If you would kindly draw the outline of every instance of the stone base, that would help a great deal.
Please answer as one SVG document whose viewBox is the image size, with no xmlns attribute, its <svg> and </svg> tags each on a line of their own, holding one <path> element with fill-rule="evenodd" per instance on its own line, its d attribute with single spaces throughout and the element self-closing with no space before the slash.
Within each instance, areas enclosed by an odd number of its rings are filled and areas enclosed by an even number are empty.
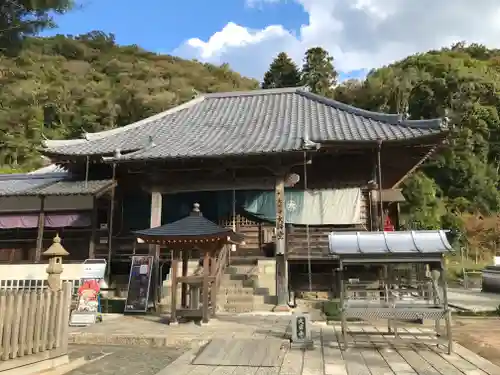
<svg viewBox="0 0 500 375">
<path fill-rule="evenodd" d="M 60 366 L 67 365 L 69 361 L 68 355 L 64 355 L 53 358 L 45 359 L 34 363 L 28 363 L 32 358 L 26 357 L 22 357 L 16 359 L 19 364 L 19 366 L 9 369 L 2 371 L 0 369 L 1 375 L 34 375 L 51 370 Z M 28 362 L 27 364 L 23 364 L 23 362 Z"/>
<path fill-rule="evenodd" d="M 290 344 L 290 348 L 293 349 L 310 350 L 314 350 L 314 344 L 312 340 L 310 341 L 292 342 Z"/>
<path fill-rule="evenodd" d="M 273 308 L 273 312 L 290 312 L 291 310 L 291 309 L 288 305 L 284 304 L 286 305 L 277 305 Z"/>
</svg>

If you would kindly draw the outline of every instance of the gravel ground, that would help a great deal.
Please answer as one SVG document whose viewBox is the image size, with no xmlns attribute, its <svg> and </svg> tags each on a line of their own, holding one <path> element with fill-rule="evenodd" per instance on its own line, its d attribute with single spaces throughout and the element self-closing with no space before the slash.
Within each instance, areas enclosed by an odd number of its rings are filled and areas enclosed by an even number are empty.
<svg viewBox="0 0 500 375">
<path fill-rule="evenodd" d="M 154 375 L 169 364 L 183 353 L 188 348 L 159 348 L 137 347 L 107 346 L 103 346 L 71 345 L 69 355 L 71 361 L 82 356 L 89 360 L 95 359 L 105 354 L 106 356 L 94 362 L 86 364 L 78 368 L 67 373 L 69 375 Z"/>
</svg>

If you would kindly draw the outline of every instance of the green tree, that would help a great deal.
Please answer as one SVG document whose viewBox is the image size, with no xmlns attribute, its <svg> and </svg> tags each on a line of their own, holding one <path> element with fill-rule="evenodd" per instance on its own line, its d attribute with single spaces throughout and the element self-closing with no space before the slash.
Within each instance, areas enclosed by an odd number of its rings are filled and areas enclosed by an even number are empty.
<svg viewBox="0 0 500 375">
<path fill-rule="evenodd" d="M 447 116 L 450 133 L 448 141 L 433 160 L 426 162 L 420 172 L 404 184 L 408 202 L 406 209 L 409 221 L 419 228 L 457 227 L 458 218 L 464 213 L 488 215 L 495 215 L 500 211 L 499 176 L 500 162 L 500 51 L 475 44 L 458 43 L 452 47 L 411 56 L 393 64 L 370 72 L 364 82 L 340 84 L 336 89 L 336 98 L 356 106 L 375 111 L 395 113 L 407 113 L 411 119 L 424 119 Z"/>
<path fill-rule="evenodd" d="M 73 4 L 73 0 L 2 0 L 0 7 L 0 52 L 10 52 L 18 49 L 21 44 L 23 37 L 35 34 L 46 28 L 54 26 L 52 14 L 57 13 L 61 14 L 69 10 Z"/>
<path fill-rule="evenodd" d="M 80 136 L 84 132 L 94 132 L 126 125 L 180 104 L 192 99 L 194 93 L 205 93 L 227 91 L 244 91 L 258 88 L 258 82 L 241 76 L 226 65 L 219 66 L 180 59 L 176 57 L 148 52 L 136 46 L 120 46 L 115 43 L 113 35 L 97 31 L 92 31 L 83 35 L 73 36 L 58 35 L 50 38 L 25 37 L 19 54 L 14 57 L 0 54 L 0 171 L 32 169 L 41 162 L 38 150 L 42 138 L 57 139 Z"/>
<path fill-rule="evenodd" d="M 264 89 L 275 88 L 298 87 L 301 83 L 301 77 L 297 66 L 289 56 L 284 52 L 280 52 L 270 65 L 269 70 L 265 73 L 261 87 Z"/>
<path fill-rule="evenodd" d="M 315 47 L 306 51 L 304 59 L 304 63 L 302 69 L 302 84 L 308 87 L 314 93 L 326 96 L 332 96 L 334 91 L 333 91 L 337 81 L 338 74 L 333 65 L 333 57 L 331 57 L 327 51 L 320 47 Z"/>
</svg>

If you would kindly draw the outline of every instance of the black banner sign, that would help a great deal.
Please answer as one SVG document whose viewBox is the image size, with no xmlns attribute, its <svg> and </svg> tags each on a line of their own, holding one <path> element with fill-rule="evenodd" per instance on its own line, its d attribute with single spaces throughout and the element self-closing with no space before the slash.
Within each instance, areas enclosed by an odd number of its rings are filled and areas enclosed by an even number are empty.
<svg viewBox="0 0 500 375">
<path fill-rule="evenodd" d="M 128 292 L 124 312 L 146 312 L 148 308 L 152 273 L 154 262 L 154 256 L 133 256 L 130 272 L 128 288 Z"/>
</svg>

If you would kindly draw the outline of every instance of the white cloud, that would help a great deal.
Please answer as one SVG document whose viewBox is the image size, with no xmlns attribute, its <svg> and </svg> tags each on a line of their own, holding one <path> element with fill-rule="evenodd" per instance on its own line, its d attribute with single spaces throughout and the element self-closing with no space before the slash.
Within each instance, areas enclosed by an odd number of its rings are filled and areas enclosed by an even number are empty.
<svg viewBox="0 0 500 375">
<path fill-rule="evenodd" d="M 389 63 L 411 54 L 445 46 L 463 40 L 485 44 L 489 46 L 500 46 L 500 2 L 495 0 L 293 0 L 301 5 L 308 16 L 308 23 L 302 26 L 296 35 L 281 25 L 270 25 L 263 29 L 255 30 L 230 22 L 222 30 L 215 32 L 206 42 L 193 37 L 173 52 L 182 56 L 215 63 L 227 62 L 234 69 L 245 75 L 260 79 L 275 55 L 282 51 L 287 52 L 299 65 L 306 49 L 315 46 L 321 46 L 329 51 L 334 58 L 337 69 L 344 72 L 362 69 L 369 69 Z M 265 3 L 284 2 L 288 0 L 246 0 L 250 6 L 272 6 Z"/>
</svg>

